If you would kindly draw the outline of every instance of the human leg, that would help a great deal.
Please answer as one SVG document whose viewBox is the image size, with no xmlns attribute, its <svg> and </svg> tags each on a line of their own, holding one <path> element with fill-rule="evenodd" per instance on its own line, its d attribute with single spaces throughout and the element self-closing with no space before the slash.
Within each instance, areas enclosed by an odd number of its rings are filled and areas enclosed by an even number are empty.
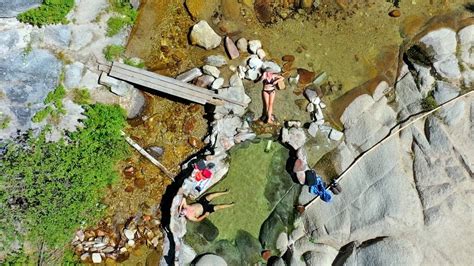
<svg viewBox="0 0 474 266">
<path fill-rule="evenodd" d="M 236 203 L 231 203 L 229 204 L 224 204 L 214 205 L 214 211 L 215 211 L 231 207 Z"/>
<path fill-rule="evenodd" d="M 274 90 L 273 92 L 269 94 L 268 105 L 267 113 L 268 115 L 268 123 L 272 123 L 274 122 L 273 115 L 273 105 L 276 94 Z"/>
<path fill-rule="evenodd" d="M 267 92 L 263 90 L 262 93 L 262 97 L 264 101 L 263 103 L 264 105 L 264 109 L 265 113 L 263 114 L 262 115 L 262 116 L 266 116 L 268 120 L 268 114 L 269 100 L 270 96 Z"/>
<path fill-rule="evenodd" d="M 211 201 L 215 198 L 229 193 L 229 191 L 228 190 L 224 190 L 226 191 L 218 192 L 211 193 L 205 196 L 205 198 L 207 201 Z"/>
</svg>

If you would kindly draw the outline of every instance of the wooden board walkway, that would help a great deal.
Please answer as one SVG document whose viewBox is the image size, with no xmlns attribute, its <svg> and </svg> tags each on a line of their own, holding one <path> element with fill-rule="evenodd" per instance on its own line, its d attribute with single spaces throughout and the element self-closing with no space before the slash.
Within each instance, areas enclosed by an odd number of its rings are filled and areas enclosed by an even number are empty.
<svg viewBox="0 0 474 266">
<path fill-rule="evenodd" d="M 219 105 L 223 105 L 225 102 L 245 107 L 244 103 L 236 101 L 230 98 L 219 95 L 216 92 L 187 83 L 175 79 L 138 68 L 114 61 L 111 65 L 103 64 L 99 65 L 99 69 L 107 73 L 111 77 L 152 89 L 153 90 L 167 94 L 204 105 L 206 104 Z"/>
</svg>

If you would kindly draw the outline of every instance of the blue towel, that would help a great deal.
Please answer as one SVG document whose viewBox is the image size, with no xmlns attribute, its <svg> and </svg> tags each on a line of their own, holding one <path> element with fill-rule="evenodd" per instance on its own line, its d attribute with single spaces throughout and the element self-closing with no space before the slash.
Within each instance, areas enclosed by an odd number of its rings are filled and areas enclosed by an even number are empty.
<svg viewBox="0 0 474 266">
<path fill-rule="evenodd" d="M 326 188 L 324 181 L 323 182 L 320 176 L 317 176 L 315 184 L 311 186 L 309 186 L 309 192 L 317 196 L 321 196 L 319 197 L 325 202 L 330 202 L 332 198 L 332 196 L 330 192 L 326 191 L 325 186 Z"/>
</svg>

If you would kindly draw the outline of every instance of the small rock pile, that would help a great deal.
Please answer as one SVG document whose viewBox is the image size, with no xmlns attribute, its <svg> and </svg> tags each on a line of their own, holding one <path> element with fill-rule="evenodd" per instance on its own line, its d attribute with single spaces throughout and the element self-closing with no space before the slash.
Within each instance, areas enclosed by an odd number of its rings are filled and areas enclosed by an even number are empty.
<svg viewBox="0 0 474 266">
<path fill-rule="evenodd" d="M 307 105 L 306 109 L 311 115 L 313 122 L 311 122 L 309 127 L 308 132 L 312 137 L 315 137 L 318 131 L 323 132 L 328 138 L 332 140 L 337 141 L 341 140 L 343 136 L 343 133 L 329 126 L 325 125 L 324 115 L 322 111 L 326 106 L 321 100 L 319 96 L 315 93 L 317 92 L 308 88 L 303 92 L 309 101 L 308 105 Z"/>
<path fill-rule="evenodd" d="M 80 257 L 81 261 L 89 263 L 100 263 L 107 259 L 115 260 L 119 261 L 127 259 L 130 255 L 130 251 L 139 245 L 144 244 L 150 247 L 157 248 L 162 241 L 163 236 L 160 227 L 160 221 L 156 218 L 145 215 L 138 219 L 133 219 L 116 231 L 104 230 L 99 229 L 93 230 L 80 230 L 76 232 L 72 245 L 76 254 Z"/>
</svg>

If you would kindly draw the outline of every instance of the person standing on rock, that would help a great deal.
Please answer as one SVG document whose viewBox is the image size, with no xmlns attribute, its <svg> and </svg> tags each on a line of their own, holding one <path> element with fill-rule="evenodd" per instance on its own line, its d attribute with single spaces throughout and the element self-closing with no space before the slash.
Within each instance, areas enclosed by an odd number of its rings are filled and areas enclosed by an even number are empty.
<svg viewBox="0 0 474 266">
<path fill-rule="evenodd" d="M 213 199 L 222 195 L 228 194 L 230 191 L 224 191 L 222 192 L 217 192 L 208 194 L 202 197 L 195 203 L 188 205 L 184 196 L 178 209 L 180 216 L 183 215 L 190 221 L 199 222 L 206 218 L 212 213 L 218 210 L 234 206 L 234 203 L 226 204 L 215 205 L 210 203 Z"/>
<path fill-rule="evenodd" d="M 261 79 L 263 83 L 262 97 L 264 101 L 265 114 L 262 116 L 262 120 L 266 121 L 267 123 L 272 124 L 275 120 L 273 113 L 273 106 L 275 98 L 276 92 L 276 87 L 278 83 L 284 79 L 282 76 L 278 75 L 270 68 L 266 68 L 262 75 Z"/>
</svg>

